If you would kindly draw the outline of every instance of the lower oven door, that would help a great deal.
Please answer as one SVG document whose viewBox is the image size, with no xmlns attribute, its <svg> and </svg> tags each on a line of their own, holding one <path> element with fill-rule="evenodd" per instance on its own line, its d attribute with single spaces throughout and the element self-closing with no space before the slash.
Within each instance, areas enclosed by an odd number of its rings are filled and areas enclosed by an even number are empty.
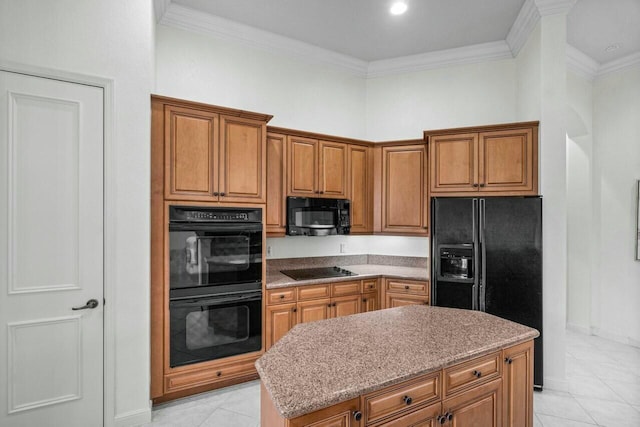
<svg viewBox="0 0 640 427">
<path fill-rule="evenodd" d="M 233 356 L 261 350 L 262 341 L 262 327 L 261 323 L 262 315 L 262 295 L 260 290 L 229 295 L 221 295 L 170 301 L 170 366 L 175 367 Z"/>
</svg>

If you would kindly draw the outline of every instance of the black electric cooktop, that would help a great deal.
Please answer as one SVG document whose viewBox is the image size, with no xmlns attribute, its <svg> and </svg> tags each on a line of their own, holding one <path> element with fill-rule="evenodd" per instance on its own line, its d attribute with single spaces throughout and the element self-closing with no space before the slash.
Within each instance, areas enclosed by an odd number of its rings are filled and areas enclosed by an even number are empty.
<svg viewBox="0 0 640 427">
<path fill-rule="evenodd" d="M 333 267 L 307 268 L 305 269 L 281 270 L 280 272 L 296 280 L 309 280 L 313 279 L 337 277 L 352 276 L 357 274 L 348 270 L 335 266 Z"/>
</svg>

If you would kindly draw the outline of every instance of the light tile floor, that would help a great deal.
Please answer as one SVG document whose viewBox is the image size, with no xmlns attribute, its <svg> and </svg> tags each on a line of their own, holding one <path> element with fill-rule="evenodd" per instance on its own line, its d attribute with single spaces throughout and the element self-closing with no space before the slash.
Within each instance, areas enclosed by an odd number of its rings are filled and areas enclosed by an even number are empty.
<svg viewBox="0 0 640 427">
<path fill-rule="evenodd" d="M 567 331 L 567 342 L 566 367 L 569 392 L 559 392 L 548 390 L 534 393 L 534 427 L 583 427 L 587 426 L 640 427 L 640 349 L 601 338 Z M 155 407 L 153 411 L 153 421 L 145 426 L 154 427 L 259 427 L 259 383 L 255 381 L 179 400 Z"/>
</svg>

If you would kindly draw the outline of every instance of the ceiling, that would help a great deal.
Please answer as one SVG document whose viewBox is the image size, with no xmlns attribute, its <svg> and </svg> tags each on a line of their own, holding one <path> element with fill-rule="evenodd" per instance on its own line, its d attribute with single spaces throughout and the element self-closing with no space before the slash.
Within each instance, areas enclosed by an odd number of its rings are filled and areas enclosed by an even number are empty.
<svg viewBox="0 0 640 427">
<path fill-rule="evenodd" d="M 393 16 L 388 13 L 391 0 L 163 0 L 172 3 L 303 42 L 367 62 L 401 57 L 505 40 L 526 0 L 406 0 L 409 9 L 404 15 Z M 570 44 L 601 64 L 640 52 L 640 0 L 578 0 L 568 14 L 567 39 Z M 607 51 L 606 47 L 618 44 L 619 48 Z"/>
</svg>

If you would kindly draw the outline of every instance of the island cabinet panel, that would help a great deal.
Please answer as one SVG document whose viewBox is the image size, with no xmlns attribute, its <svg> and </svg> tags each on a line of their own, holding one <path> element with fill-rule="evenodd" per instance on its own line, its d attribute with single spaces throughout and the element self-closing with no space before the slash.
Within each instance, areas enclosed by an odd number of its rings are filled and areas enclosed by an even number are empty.
<svg viewBox="0 0 640 427">
<path fill-rule="evenodd" d="M 477 194 L 481 196 L 502 195 L 536 195 L 538 191 L 538 122 L 528 122 L 499 125 L 434 131 L 425 131 L 424 136 L 429 142 L 430 194 L 437 196 L 460 196 Z"/>
<path fill-rule="evenodd" d="M 424 143 L 415 145 L 382 147 L 382 216 L 382 232 L 418 235 L 428 235 L 428 207 L 427 184 L 426 149 Z"/>
<path fill-rule="evenodd" d="M 267 143 L 266 206 L 266 212 L 264 220 L 266 231 L 268 236 L 284 236 L 286 231 L 286 135 L 273 133 L 268 133 L 267 138 Z"/>
<path fill-rule="evenodd" d="M 430 405 L 393 419 L 378 425 L 375 427 L 433 427 L 440 426 L 439 418 L 441 413 L 441 403 Z"/>
<path fill-rule="evenodd" d="M 504 368 L 503 377 L 503 395 L 504 423 L 505 427 L 529 427 L 533 426 L 533 407 L 527 403 L 533 401 L 533 346 L 532 342 L 528 342 L 504 350 L 503 355 Z"/>
<path fill-rule="evenodd" d="M 471 360 L 449 368 L 445 369 L 443 381 L 445 397 L 460 392 L 501 376 L 502 372 L 501 353 L 492 353 L 492 354 Z"/>
<path fill-rule="evenodd" d="M 502 414 L 502 379 L 499 378 L 490 382 L 469 390 L 468 391 L 443 401 L 442 406 L 443 417 L 446 417 L 450 427 L 482 426 L 483 427 L 503 427 Z"/>
<path fill-rule="evenodd" d="M 364 418 L 367 425 L 402 414 L 409 412 L 413 412 L 415 408 L 425 404 L 437 402 L 441 400 L 440 372 L 436 372 L 398 385 L 387 388 L 382 391 L 376 392 L 363 396 L 362 401 L 362 407 L 364 411 Z"/>
<path fill-rule="evenodd" d="M 266 307 L 266 323 L 265 327 L 266 335 L 266 341 L 265 345 L 268 350 L 271 346 L 286 334 L 296 324 L 297 318 L 297 304 L 292 303 L 290 304 L 280 304 Z"/>
<path fill-rule="evenodd" d="M 368 233 L 372 233 L 373 221 L 373 180 L 372 176 L 373 170 L 373 157 L 370 148 L 365 146 L 348 145 L 348 171 L 349 175 L 348 196 L 351 202 L 351 234 Z"/>
</svg>

